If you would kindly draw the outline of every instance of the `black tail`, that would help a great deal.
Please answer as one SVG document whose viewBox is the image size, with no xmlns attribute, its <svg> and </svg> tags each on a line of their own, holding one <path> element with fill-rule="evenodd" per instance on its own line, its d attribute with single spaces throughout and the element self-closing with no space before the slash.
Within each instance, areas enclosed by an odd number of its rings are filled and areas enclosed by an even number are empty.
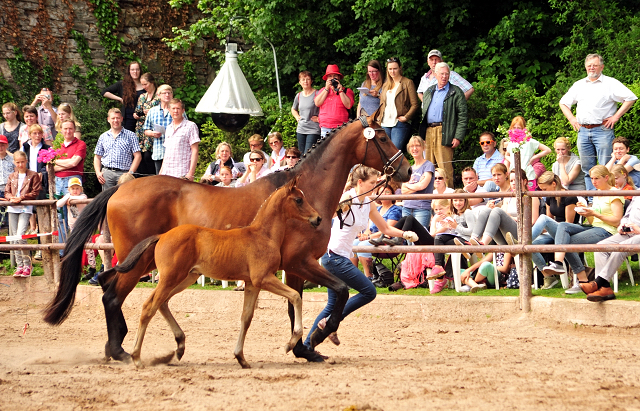
<svg viewBox="0 0 640 411">
<path fill-rule="evenodd" d="M 81 263 L 85 245 L 104 220 L 106 216 L 108 202 L 118 189 L 118 185 L 100 193 L 85 207 L 76 221 L 73 230 L 68 237 L 64 250 L 64 256 L 61 266 L 61 277 L 57 292 L 54 298 L 44 310 L 44 321 L 52 325 L 59 325 L 66 320 L 72 309 L 75 300 L 76 288 L 79 283 L 82 268 Z"/>
<path fill-rule="evenodd" d="M 126 258 L 123 262 L 119 262 L 114 268 L 117 272 L 129 272 L 134 268 L 145 251 L 156 244 L 160 240 L 160 235 L 154 235 L 143 240 L 134 247 L 129 253 Z"/>
</svg>

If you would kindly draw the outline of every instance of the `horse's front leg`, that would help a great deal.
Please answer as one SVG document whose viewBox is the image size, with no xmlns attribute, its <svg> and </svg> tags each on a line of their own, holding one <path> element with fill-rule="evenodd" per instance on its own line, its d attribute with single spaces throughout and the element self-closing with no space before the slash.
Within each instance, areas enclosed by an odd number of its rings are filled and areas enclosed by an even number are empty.
<svg viewBox="0 0 640 411">
<path fill-rule="evenodd" d="M 241 317 L 241 324 L 239 336 L 234 352 L 234 356 L 242 367 L 243 368 L 251 368 L 251 367 L 244 357 L 243 348 L 247 332 L 252 320 L 255 308 L 256 301 L 258 297 L 260 290 L 248 281 L 245 281 L 244 299 L 243 306 L 243 311 Z"/>
</svg>

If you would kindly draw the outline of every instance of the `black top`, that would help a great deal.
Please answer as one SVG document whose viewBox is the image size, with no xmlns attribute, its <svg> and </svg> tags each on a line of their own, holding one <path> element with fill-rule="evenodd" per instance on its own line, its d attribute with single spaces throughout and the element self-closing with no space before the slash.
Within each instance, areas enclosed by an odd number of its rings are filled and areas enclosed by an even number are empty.
<svg viewBox="0 0 640 411">
<path fill-rule="evenodd" d="M 573 196 L 569 197 L 561 197 L 559 206 L 555 197 L 546 197 L 546 201 L 549 206 L 550 212 L 557 222 L 565 222 L 565 208 L 570 205 L 575 205 L 578 201 L 577 197 Z M 573 223 L 576 224 L 579 222 L 580 215 L 576 213 L 574 219 Z"/>
<path fill-rule="evenodd" d="M 135 133 L 136 129 L 136 124 L 137 120 L 133 116 L 137 102 L 139 98 L 145 92 L 144 88 L 143 90 L 136 91 L 136 95 L 135 100 L 133 105 L 129 107 L 123 104 L 121 110 L 123 114 L 123 127 Z M 122 98 L 123 94 L 123 86 L 122 81 L 119 81 L 102 90 L 102 94 L 103 96 L 107 91 L 117 96 Z"/>
</svg>

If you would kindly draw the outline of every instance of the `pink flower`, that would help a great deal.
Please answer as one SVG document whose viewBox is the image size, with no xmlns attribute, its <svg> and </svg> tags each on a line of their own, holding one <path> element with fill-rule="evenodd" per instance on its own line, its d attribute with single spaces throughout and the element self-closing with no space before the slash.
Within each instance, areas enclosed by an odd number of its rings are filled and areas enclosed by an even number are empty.
<svg viewBox="0 0 640 411">
<path fill-rule="evenodd" d="M 40 163 L 50 163 L 55 162 L 55 160 L 62 157 L 62 151 L 63 150 L 59 149 L 50 148 L 46 150 L 40 150 L 38 153 L 38 157 L 37 161 Z"/>
</svg>

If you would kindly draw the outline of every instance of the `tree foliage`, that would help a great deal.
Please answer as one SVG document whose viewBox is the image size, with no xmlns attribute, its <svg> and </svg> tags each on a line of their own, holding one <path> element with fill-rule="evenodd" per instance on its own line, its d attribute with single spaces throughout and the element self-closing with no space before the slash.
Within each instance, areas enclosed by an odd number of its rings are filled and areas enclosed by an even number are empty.
<svg viewBox="0 0 640 411">
<path fill-rule="evenodd" d="M 508 123 L 516 115 L 524 115 L 537 139 L 550 145 L 559 136 L 575 137 L 558 106 L 558 101 L 574 81 L 585 76 L 584 57 L 596 51 L 605 57 L 605 73 L 616 78 L 638 91 L 638 63 L 640 55 L 640 0 L 592 0 L 500 1 L 444 0 L 437 2 L 419 2 L 412 0 L 311 0 L 301 3 L 291 0 L 169 0 L 174 8 L 196 1 L 205 17 L 186 30 L 174 29 L 175 37 L 166 40 L 171 47 L 180 49 L 205 36 L 214 36 L 224 43 L 228 35 L 243 42 L 245 52 L 238 61 L 249 82 L 263 99 L 273 99 L 275 88 L 272 51 L 266 39 L 276 46 L 282 92 L 286 101 L 291 101 L 297 89 L 297 73 L 302 70 L 312 71 L 317 86 L 322 84 L 321 77 L 327 64 L 338 64 L 348 86 L 357 87 L 364 80 L 367 62 L 374 58 L 382 62 L 393 56 L 399 57 L 403 64 L 404 75 L 418 82 L 421 75 L 428 70 L 427 52 L 437 47 L 454 69 L 473 83 L 476 91 L 469 101 L 470 118 L 468 138 L 471 143 L 482 130 L 495 130 L 498 125 Z M 272 103 L 273 111 L 266 111 L 265 128 L 275 128 L 288 133 L 294 131 L 285 128 L 288 106 L 281 114 Z M 617 133 L 632 136 L 639 119 L 635 106 L 618 125 Z M 468 144 L 473 148 L 457 154 L 456 160 L 472 159 L 480 154 L 479 146 Z M 224 57 L 221 50 L 211 50 L 212 59 L 222 62 Z M 234 20 L 230 31 L 230 19 L 239 16 L 243 18 Z"/>
</svg>

